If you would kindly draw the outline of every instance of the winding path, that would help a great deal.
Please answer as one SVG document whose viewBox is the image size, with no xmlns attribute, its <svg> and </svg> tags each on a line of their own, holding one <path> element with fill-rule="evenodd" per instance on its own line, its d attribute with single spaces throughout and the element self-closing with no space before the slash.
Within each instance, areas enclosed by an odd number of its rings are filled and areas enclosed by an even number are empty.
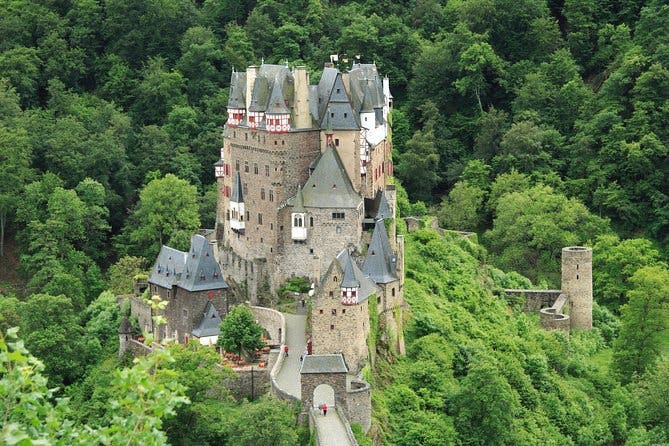
<svg viewBox="0 0 669 446">
<path fill-rule="evenodd" d="M 277 384 L 285 391 L 301 401 L 300 356 L 306 352 L 306 341 L 305 337 L 306 321 L 306 314 L 293 314 L 283 313 L 286 324 L 286 331 L 285 336 L 286 344 L 289 348 L 289 356 L 285 358 L 280 371 L 277 376 Z M 320 446 L 353 446 L 348 437 L 345 424 L 339 416 L 336 410 L 332 410 L 324 417 L 319 410 L 315 412 L 314 419 Z"/>
</svg>

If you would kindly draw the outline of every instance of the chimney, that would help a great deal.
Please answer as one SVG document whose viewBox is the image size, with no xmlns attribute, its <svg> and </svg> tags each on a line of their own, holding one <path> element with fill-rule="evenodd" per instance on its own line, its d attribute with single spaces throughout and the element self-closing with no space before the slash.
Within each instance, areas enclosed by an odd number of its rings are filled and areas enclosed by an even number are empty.
<svg viewBox="0 0 669 446">
<path fill-rule="evenodd" d="M 259 66 L 249 66 L 246 71 L 246 105 L 247 117 L 248 114 L 252 98 L 254 84 L 258 71 Z"/>
<path fill-rule="evenodd" d="M 309 77 L 305 67 L 303 66 L 298 66 L 293 70 L 295 95 L 294 108 L 293 112 L 294 116 L 293 122 L 294 128 L 300 129 L 312 127 L 309 105 L 309 95 L 308 91 L 309 85 Z"/>
</svg>

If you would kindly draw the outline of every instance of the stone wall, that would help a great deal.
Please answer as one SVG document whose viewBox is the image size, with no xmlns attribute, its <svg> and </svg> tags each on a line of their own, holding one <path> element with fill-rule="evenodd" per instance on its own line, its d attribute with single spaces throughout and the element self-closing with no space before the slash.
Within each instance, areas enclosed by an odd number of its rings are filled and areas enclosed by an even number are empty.
<svg viewBox="0 0 669 446">
<path fill-rule="evenodd" d="M 512 289 L 505 289 L 504 291 L 507 295 L 520 297 L 525 299 L 523 307 L 523 311 L 528 312 L 538 312 L 543 308 L 551 307 L 562 292 L 561 290 L 534 290 Z"/>
<path fill-rule="evenodd" d="M 592 278 L 592 248 L 576 246 L 574 247 L 565 247 L 562 251 L 562 289 L 569 297 L 569 302 L 570 306 L 569 311 L 572 329 L 592 329 L 592 309 L 593 301 Z"/>
<path fill-rule="evenodd" d="M 312 354 L 327 354 L 342 353 L 347 366 L 352 373 L 359 371 L 364 365 L 368 357 L 367 339 L 369 332 L 369 310 L 367 301 L 356 305 L 342 305 L 340 294 L 340 284 L 343 276 L 343 272 L 338 261 L 333 261 L 313 299 L 311 316 L 312 332 Z"/>
<path fill-rule="evenodd" d="M 252 400 L 256 399 L 260 396 L 270 392 L 270 372 L 268 368 L 259 368 L 255 366 L 241 369 L 234 369 L 236 377 L 227 379 L 222 382 L 223 386 L 229 389 L 234 397 L 238 399 L 245 398 Z"/>
<path fill-rule="evenodd" d="M 347 208 L 307 208 L 305 221 L 307 228 L 307 239 L 303 241 L 292 241 L 290 234 L 290 213 L 286 211 L 281 225 L 284 229 L 285 236 L 282 240 L 281 256 L 276 258 L 275 263 L 276 278 L 278 283 L 294 275 L 308 277 L 317 282 L 321 278 L 314 276 L 315 271 L 325 272 L 334 258 L 342 249 L 352 246 L 359 250 L 362 233 L 363 204 L 361 200 L 359 208 L 355 209 Z M 336 212 L 344 214 L 346 218 L 334 220 L 331 215 Z M 319 262 L 315 266 L 313 262 Z"/>
<path fill-rule="evenodd" d="M 335 406 L 339 406 L 345 409 L 347 405 L 346 401 L 347 395 L 347 378 L 346 373 L 312 373 L 301 375 L 301 386 L 302 410 L 307 412 L 313 405 L 313 395 L 314 391 L 319 385 L 324 384 L 328 385 L 333 389 L 335 398 Z"/>
<path fill-rule="evenodd" d="M 540 321 L 542 328 L 547 329 L 567 331 L 567 333 L 570 329 L 570 316 L 563 314 L 562 310 L 568 301 L 568 296 L 563 293 L 558 297 L 551 307 L 540 309 Z"/>
<path fill-rule="evenodd" d="M 207 303 L 211 300 L 218 311 L 222 320 L 226 316 L 229 306 L 228 291 L 224 289 L 191 292 L 178 287 L 167 289 L 150 283 L 150 294 L 159 296 L 161 300 L 167 302 L 165 309 L 158 312 L 166 318 L 167 323 L 158 327 L 153 327 L 156 341 L 160 341 L 165 338 L 175 339 L 179 343 L 185 343 L 187 338 L 192 338 L 191 331 L 201 322 Z M 140 328 L 144 327 L 140 321 Z"/>
<path fill-rule="evenodd" d="M 347 392 L 347 410 L 348 418 L 351 423 L 356 423 L 361 424 L 366 433 L 371 426 L 371 389 L 369 383 L 357 380 L 350 380 Z"/>
<path fill-rule="evenodd" d="M 255 306 L 251 306 L 250 308 L 254 316 L 256 322 L 266 329 L 270 336 L 271 341 L 270 344 L 278 344 L 282 345 L 285 344 L 285 318 L 280 312 L 269 308 Z"/>
</svg>

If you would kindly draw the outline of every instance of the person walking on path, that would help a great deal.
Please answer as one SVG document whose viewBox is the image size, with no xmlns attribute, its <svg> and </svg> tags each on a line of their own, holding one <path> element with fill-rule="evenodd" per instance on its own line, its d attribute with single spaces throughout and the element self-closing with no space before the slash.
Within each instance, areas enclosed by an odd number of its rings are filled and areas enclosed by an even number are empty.
<svg viewBox="0 0 669 446">
<path fill-rule="evenodd" d="M 327 412 L 328 408 L 326 403 L 323 403 L 322 409 L 323 407 L 323 413 L 325 417 L 327 414 Z"/>
<path fill-rule="evenodd" d="M 288 357 L 288 353 L 289 349 L 287 345 L 283 347 L 285 348 L 284 349 L 285 357 Z"/>
</svg>

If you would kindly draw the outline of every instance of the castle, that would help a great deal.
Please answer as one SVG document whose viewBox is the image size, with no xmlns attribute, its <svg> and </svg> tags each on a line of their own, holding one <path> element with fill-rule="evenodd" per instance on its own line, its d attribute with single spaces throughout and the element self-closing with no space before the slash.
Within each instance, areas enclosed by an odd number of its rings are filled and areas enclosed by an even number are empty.
<svg viewBox="0 0 669 446">
<path fill-rule="evenodd" d="M 215 343 L 218 324 L 232 302 L 258 303 L 261 298 L 275 292 L 290 277 L 307 277 L 312 284 L 310 349 L 313 354 L 342 354 L 350 371 L 360 370 L 369 356 L 367 344 L 371 319 L 378 320 L 377 328 L 390 348 L 403 354 L 402 319 L 404 273 L 403 236 L 396 236 L 396 198 L 392 175 L 390 114 L 392 103 L 388 79 L 380 77 L 374 64 L 356 64 L 346 73 L 327 65 L 317 85 L 310 85 L 306 68 L 264 64 L 232 73 L 228 110 L 220 161 L 214 164 L 218 190 L 215 241 L 196 234 L 187 253 L 163 245 L 148 280 L 150 295 L 157 295 L 168 305 L 159 311 L 140 299 L 131 299 L 131 313 L 137 316 L 141 328 L 158 339 L 171 338 L 183 343 L 195 337 L 203 344 Z M 166 315 L 167 325 L 155 328 L 152 318 L 157 314 Z"/>
<path fill-rule="evenodd" d="M 310 85 L 306 68 L 263 64 L 232 73 L 228 109 L 220 160 L 215 165 L 218 193 L 216 228 L 220 266 L 228 281 L 254 304 L 263 293 L 273 292 L 290 277 L 308 277 L 315 287 L 312 321 L 314 353 L 343 353 L 349 367 L 358 368 L 367 356 L 366 335 L 369 329 L 368 298 L 373 295 L 384 326 L 395 334 L 393 346 L 400 352 L 403 348 L 400 329 L 403 280 L 403 242 L 395 233 L 395 188 L 389 181 L 392 175 L 391 144 L 389 119 L 392 103 L 388 79 L 380 77 L 374 64 L 355 64 L 345 73 L 332 66 L 325 66 L 318 85 Z"/>
</svg>

